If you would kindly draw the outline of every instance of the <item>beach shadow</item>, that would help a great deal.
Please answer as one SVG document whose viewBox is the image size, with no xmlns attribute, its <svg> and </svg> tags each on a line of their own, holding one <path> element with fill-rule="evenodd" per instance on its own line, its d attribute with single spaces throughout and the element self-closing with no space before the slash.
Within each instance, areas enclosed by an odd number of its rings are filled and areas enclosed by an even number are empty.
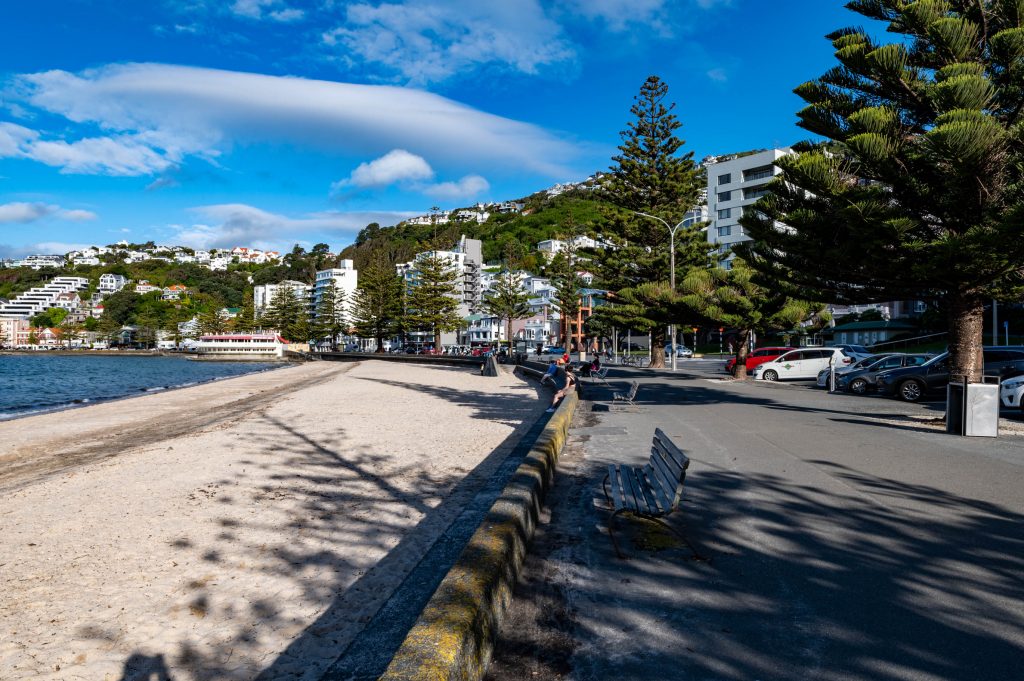
<svg viewBox="0 0 1024 681">
<path fill-rule="evenodd" d="M 136 653 L 132 655 L 125 661 L 121 681 L 173 681 L 162 654 L 149 656 Z"/>
</svg>

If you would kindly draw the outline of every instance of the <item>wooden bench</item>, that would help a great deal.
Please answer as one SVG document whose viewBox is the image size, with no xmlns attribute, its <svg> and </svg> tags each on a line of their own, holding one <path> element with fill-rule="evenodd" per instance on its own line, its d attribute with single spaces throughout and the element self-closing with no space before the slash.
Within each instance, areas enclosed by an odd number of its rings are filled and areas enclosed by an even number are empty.
<svg viewBox="0 0 1024 681">
<path fill-rule="evenodd" d="M 605 495 L 614 511 L 608 521 L 608 531 L 617 555 L 621 558 L 625 558 L 616 541 L 613 528 L 615 517 L 621 513 L 628 513 L 657 522 L 681 538 L 698 560 L 704 560 L 687 538 L 661 519 L 677 509 L 680 503 L 689 459 L 668 437 L 661 429 L 656 428 L 653 438 L 650 457 L 646 465 L 639 467 L 616 464 L 609 465 L 603 484 Z"/>
<path fill-rule="evenodd" d="M 613 402 L 621 401 L 630 405 L 634 405 L 639 386 L 638 382 L 632 380 L 630 390 L 626 393 L 618 392 L 613 393 Z"/>
</svg>

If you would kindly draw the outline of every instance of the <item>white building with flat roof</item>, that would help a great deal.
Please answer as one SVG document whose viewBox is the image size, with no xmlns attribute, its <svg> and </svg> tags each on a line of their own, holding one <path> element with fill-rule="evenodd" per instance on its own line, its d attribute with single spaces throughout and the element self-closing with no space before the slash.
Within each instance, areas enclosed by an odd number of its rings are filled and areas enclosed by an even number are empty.
<svg viewBox="0 0 1024 681">
<path fill-rule="evenodd" d="M 350 317 L 350 312 L 355 291 L 358 285 L 358 272 L 354 267 L 354 262 L 349 259 L 344 259 L 339 262 L 339 267 L 318 271 L 316 275 L 312 295 L 312 308 L 315 314 L 316 308 L 324 294 L 331 286 L 344 293 L 344 313 L 346 319 Z"/>
<path fill-rule="evenodd" d="M 0 317 L 27 319 L 56 305 L 62 294 L 75 292 L 77 297 L 77 292 L 88 288 L 89 282 L 88 278 L 74 277 L 56 277 L 41 287 L 35 287 L 17 296 L 8 302 L 0 304 Z"/>
<path fill-rule="evenodd" d="M 307 306 L 313 287 L 302 282 L 291 280 L 286 280 L 275 284 L 255 285 L 253 298 L 255 315 L 258 319 L 268 309 L 274 299 L 282 289 L 290 290 L 295 297 Z"/>
<path fill-rule="evenodd" d="M 711 223 L 708 230 L 708 240 L 723 254 L 735 244 L 750 241 L 739 221 L 744 212 L 762 196 L 767 193 L 766 185 L 782 171 L 773 163 L 781 157 L 794 153 L 790 148 L 776 148 L 744 154 L 725 156 L 706 161 L 708 214 Z M 722 264 L 728 268 L 731 255 Z"/>
</svg>

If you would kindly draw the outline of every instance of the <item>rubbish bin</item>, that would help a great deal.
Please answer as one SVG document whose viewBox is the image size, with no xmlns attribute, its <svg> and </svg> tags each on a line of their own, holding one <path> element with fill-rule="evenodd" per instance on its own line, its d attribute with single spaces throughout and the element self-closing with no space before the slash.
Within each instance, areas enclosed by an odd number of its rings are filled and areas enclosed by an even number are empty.
<svg viewBox="0 0 1024 681">
<path fill-rule="evenodd" d="M 952 376 L 947 388 L 946 429 L 948 433 L 964 436 L 985 437 L 998 437 L 998 430 L 1000 401 L 999 390 L 999 376 L 984 376 L 981 383 L 968 383 L 965 376 Z"/>
</svg>

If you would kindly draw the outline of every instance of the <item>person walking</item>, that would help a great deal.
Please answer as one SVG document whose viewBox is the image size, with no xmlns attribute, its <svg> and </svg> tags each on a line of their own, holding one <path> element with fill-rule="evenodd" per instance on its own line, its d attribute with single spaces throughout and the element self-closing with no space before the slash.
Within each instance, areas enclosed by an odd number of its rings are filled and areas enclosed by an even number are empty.
<svg viewBox="0 0 1024 681">
<path fill-rule="evenodd" d="M 548 414 L 554 412 L 557 404 L 570 392 L 575 389 L 576 383 L 576 379 L 571 366 L 567 365 L 565 369 L 566 378 L 566 382 L 562 389 L 556 392 L 553 398 L 551 406 L 546 411 Z"/>
</svg>

